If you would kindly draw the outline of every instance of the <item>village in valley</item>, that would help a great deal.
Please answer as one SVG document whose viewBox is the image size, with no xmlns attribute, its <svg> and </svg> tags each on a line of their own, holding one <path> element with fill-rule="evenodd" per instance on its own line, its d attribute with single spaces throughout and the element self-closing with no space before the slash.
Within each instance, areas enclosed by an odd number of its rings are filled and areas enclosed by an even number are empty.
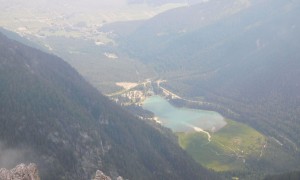
<svg viewBox="0 0 300 180">
<path fill-rule="evenodd" d="M 161 83 L 167 82 L 165 80 L 161 80 L 161 79 L 153 81 L 151 79 L 147 79 L 143 82 L 139 83 L 125 82 L 120 82 L 115 84 L 123 88 L 119 91 L 111 94 L 106 95 L 117 103 L 123 106 L 135 105 L 136 106 L 141 106 L 142 104 L 146 99 L 148 97 L 155 95 L 160 95 L 168 99 L 179 99 L 181 98 L 177 95 L 169 91 L 161 86 Z"/>
</svg>

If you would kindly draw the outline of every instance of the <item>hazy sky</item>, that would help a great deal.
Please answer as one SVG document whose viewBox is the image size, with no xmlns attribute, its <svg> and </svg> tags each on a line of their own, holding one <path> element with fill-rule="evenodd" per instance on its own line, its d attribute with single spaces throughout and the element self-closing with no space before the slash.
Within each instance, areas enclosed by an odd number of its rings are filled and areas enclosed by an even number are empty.
<svg viewBox="0 0 300 180">
<path fill-rule="evenodd" d="M 63 6 L 67 4 L 77 8 L 86 8 L 103 10 L 104 9 L 113 9 L 120 8 L 124 7 L 127 3 L 127 1 L 125 0 L 25 0 L 27 1 L 21 0 L 0 0 L 1 6 L 10 7 L 25 7 L 29 8 L 42 7 L 59 7 Z"/>
<path fill-rule="evenodd" d="M 74 10 L 90 10 L 97 11 L 122 9 L 122 8 L 126 7 L 126 5 L 134 3 L 148 3 L 152 5 L 160 5 L 164 3 L 192 3 L 205 1 L 207 0 L 25 0 L 0 0 L 0 5 L 1 3 L 0 9 L 14 7 L 18 8 L 37 9 L 61 9 L 61 8 L 67 11 L 69 10 L 73 11 Z"/>
<path fill-rule="evenodd" d="M 76 2 L 76 4 L 84 6 L 87 6 L 95 8 L 106 9 L 111 9 L 123 7 L 127 4 L 127 1 L 125 0 L 83 0 L 75 0 L 77 1 L 72 1 L 73 3 Z"/>
</svg>

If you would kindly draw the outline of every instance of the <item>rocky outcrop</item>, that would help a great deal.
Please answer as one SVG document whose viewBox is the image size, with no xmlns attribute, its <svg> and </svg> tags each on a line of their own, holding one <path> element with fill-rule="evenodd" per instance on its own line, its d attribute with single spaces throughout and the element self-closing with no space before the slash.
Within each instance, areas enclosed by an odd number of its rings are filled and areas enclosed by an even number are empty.
<svg viewBox="0 0 300 180">
<path fill-rule="evenodd" d="M 110 177 L 105 175 L 102 171 L 98 170 L 97 171 L 95 177 L 93 180 L 111 180 L 111 178 Z"/>
<path fill-rule="evenodd" d="M 32 164 L 27 165 L 23 164 L 21 164 L 10 170 L 9 170 L 2 168 L 0 170 L 0 180 L 40 180 L 39 173 L 38 175 L 38 170 L 36 165 L 31 163 Z"/>
<path fill-rule="evenodd" d="M 120 176 L 119 176 L 116 178 L 112 178 L 108 176 L 105 175 L 102 171 L 98 170 L 97 171 L 94 179 L 91 180 L 113 180 L 111 179 L 116 180 L 124 180 L 124 178 Z"/>
</svg>

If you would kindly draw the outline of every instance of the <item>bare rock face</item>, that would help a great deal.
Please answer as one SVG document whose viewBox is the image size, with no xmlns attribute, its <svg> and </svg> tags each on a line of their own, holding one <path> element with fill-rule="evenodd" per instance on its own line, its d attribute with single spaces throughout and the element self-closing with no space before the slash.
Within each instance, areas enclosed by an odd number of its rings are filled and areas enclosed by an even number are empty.
<svg viewBox="0 0 300 180">
<path fill-rule="evenodd" d="M 105 175 L 102 171 L 98 170 L 96 172 L 95 178 L 92 180 L 111 180 L 111 178 L 110 177 Z"/>
<path fill-rule="evenodd" d="M 5 168 L 0 169 L 0 180 L 40 180 L 39 173 L 38 175 L 38 170 L 36 165 L 31 163 L 32 164 L 27 165 L 23 164 L 21 164 L 10 170 L 4 169 Z"/>
<path fill-rule="evenodd" d="M 124 180 L 123 177 L 119 176 L 119 178 L 118 176 L 116 180 Z"/>
</svg>

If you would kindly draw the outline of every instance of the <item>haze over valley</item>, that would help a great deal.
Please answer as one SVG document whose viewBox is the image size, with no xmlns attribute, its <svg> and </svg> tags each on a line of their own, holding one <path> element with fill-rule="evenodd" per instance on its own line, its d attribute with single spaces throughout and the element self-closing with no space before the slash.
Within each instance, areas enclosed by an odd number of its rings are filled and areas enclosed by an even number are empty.
<svg viewBox="0 0 300 180">
<path fill-rule="evenodd" d="M 300 80 L 300 20 L 300 1 L 266 0 L 146 0 L 62 1 L 34 0 L 24 1 L 0 1 L 0 123 L 0 169 L 0 177 L 11 176 L 14 171 L 28 167 L 37 176 L 37 169 L 41 179 L 89 179 L 102 175 L 114 179 L 254 179 L 299 178 L 300 164 Z"/>
</svg>

